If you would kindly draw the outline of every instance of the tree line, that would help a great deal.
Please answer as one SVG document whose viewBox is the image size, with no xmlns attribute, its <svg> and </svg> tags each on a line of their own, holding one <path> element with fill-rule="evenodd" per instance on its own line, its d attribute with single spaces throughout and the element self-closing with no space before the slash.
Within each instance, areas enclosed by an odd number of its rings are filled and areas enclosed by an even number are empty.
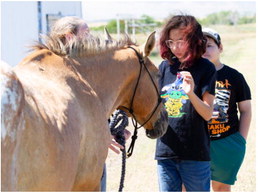
<svg viewBox="0 0 258 192">
<path fill-rule="evenodd" d="M 255 23 L 256 21 L 256 14 L 255 14 L 251 16 L 241 16 L 238 12 L 234 11 L 223 11 L 211 14 L 210 14 L 206 17 L 202 19 L 199 19 L 199 22 L 203 25 L 215 25 L 219 24 L 224 25 L 233 25 L 242 24 Z"/>
<path fill-rule="evenodd" d="M 197 19 L 200 23 L 201 24 L 206 26 L 211 25 L 236 25 L 252 23 L 256 23 L 256 14 L 255 14 L 251 16 L 241 16 L 238 12 L 234 11 L 219 11 L 221 12 L 213 13 L 208 15 L 204 18 L 197 18 Z M 139 19 L 135 20 L 129 20 L 131 19 L 125 20 L 119 20 L 120 30 L 122 32 L 124 32 L 126 27 L 128 31 L 128 33 L 132 33 L 133 30 L 135 30 L 135 33 L 144 33 L 152 31 L 162 26 L 163 22 L 155 20 L 153 17 L 146 15 L 142 15 Z M 117 21 L 118 20 L 114 19 L 108 22 L 106 26 L 108 29 L 110 33 L 116 33 L 117 31 Z M 94 31 L 103 31 L 103 26 L 100 26 L 96 27 L 90 28 Z M 165 20 L 169 18 L 174 15 L 169 15 Z"/>
</svg>

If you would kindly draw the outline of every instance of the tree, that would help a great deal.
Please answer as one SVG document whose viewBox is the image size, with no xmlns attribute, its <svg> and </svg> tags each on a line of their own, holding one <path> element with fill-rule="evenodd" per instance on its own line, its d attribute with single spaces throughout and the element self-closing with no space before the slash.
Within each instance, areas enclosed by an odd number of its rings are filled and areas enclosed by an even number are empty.
<svg viewBox="0 0 258 192">
<path fill-rule="evenodd" d="M 245 24 L 252 23 L 256 23 L 256 14 L 252 15 L 254 16 L 244 16 L 240 18 L 239 19 L 237 23 L 238 24 Z"/>
<path fill-rule="evenodd" d="M 230 11 L 221 11 L 216 13 L 210 14 L 205 18 L 199 20 L 201 24 L 206 25 L 224 24 L 225 25 L 233 25 L 237 24 L 239 17 L 239 13 L 235 11 L 236 12 Z"/>
</svg>

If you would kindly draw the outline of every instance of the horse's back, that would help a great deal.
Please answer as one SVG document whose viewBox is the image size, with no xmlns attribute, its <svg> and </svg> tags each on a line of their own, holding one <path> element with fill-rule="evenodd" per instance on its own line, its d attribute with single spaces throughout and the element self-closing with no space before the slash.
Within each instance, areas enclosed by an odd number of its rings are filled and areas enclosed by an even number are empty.
<svg viewBox="0 0 258 192">
<path fill-rule="evenodd" d="M 21 111 L 22 104 L 24 103 L 24 95 L 22 86 L 16 75 L 13 71 L 12 69 L 7 63 L 1 62 L 1 72 L 0 70 L 1 78 L 1 107 L 2 117 L 1 115 L 2 120 L 1 122 L 2 130 L 1 134 L 2 140 L 9 139 L 14 139 L 15 134 L 12 129 L 13 125 L 16 122 L 13 122 L 13 118 L 19 115 Z"/>
<path fill-rule="evenodd" d="M 64 62 L 64 58 L 55 55 L 47 50 L 40 50 L 31 54 L 22 61 L 11 73 L 8 77 L 9 82 L 4 95 L 11 94 L 16 95 L 15 102 L 10 100 L 9 103 L 2 104 L 2 126 L 5 125 L 5 140 L 2 139 L 2 178 L 6 177 L 2 182 L 2 190 L 61 190 L 84 189 L 92 190 L 95 189 L 101 176 L 102 167 L 107 151 L 107 130 L 103 132 L 103 126 L 104 117 L 101 117 L 102 122 L 96 121 L 97 113 L 94 109 L 99 110 L 100 103 L 94 96 L 91 89 L 81 82 L 74 72 Z M 19 118 L 19 126 L 6 121 Z M 103 139 L 103 143 L 96 145 L 94 141 Z M 13 109 L 12 115 L 7 111 Z M 83 92 L 90 93 L 88 97 Z M 4 145 L 8 138 L 10 142 Z M 92 174 L 91 168 L 92 168 L 96 171 Z M 102 150 L 104 154 L 98 155 Z M 94 147 L 100 148 L 99 152 Z M 3 76 L 7 77 L 5 72 Z M 85 181 L 89 181 L 88 185 Z"/>
<path fill-rule="evenodd" d="M 22 123 L 20 117 L 22 112 L 22 108 L 24 103 L 24 98 L 23 89 L 16 75 L 8 64 L 1 62 L 1 72 L 0 70 L 1 76 L 1 147 L 2 159 L 1 163 L 2 185 L 2 189 L 11 189 L 13 186 L 13 181 L 12 177 L 14 172 L 12 165 L 13 160 L 12 155 L 14 152 L 17 142 L 18 127 L 22 127 Z"/>
<path fill-rule="evenodd" d="M 42 190 L 51 189 L 47 186 L 58 187 L 57 183 L 52 185 L 49 179 L 57 176 L 56 181 L 60 180 L 58 170 L 54 167 L 59 165 L 53 157 L 56 149 L 54 147 L 56 144 L 51 137 L 51 134 L 55 134 L 55 126 L 49 124 L 44 121 L 44 113 L 51 117 L 45 109 L 40 106 L 41 105 L 47 107 L 47 102 L 43 103 L 39 100 L 43 99 L 38 97 L 37 91 L 33 86 L 33 84 L 38 84 L 38 86 L 42 86 L 39 81 L 33 78 L 33 73 L 25 74 L 24 75 L 31 80 L 25 81 L 21 77 L 22 81 L 12 68 L 1 62 L 1 134 L 2 138 L 1 143 L 2 156 L 1 160 L 2 186 L 1 185 L 2 190 L 36 190 L 39 185 Z M 67 189 L 68 185 L 64 183 L 65 189 Z M 70 189 L 73 185 L 72 181 L 69 187 Z M 48 174 L 52 172 L 51 178 Z M 73 177 L 76 174 L 74 170 Z M 59 137 L 57 137 L 52 136 L 56 139 Z M 48 118 L 50 122 L 52 119 Z M 23 70 L 24 73 L 27 70 Z M 28 86 L 30 83 L 32 86 Z"/>
</svg>

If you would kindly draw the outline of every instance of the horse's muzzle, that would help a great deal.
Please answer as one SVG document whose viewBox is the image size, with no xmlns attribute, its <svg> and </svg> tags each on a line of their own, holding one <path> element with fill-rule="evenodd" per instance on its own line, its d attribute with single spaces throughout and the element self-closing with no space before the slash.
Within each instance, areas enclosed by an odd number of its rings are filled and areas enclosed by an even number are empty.
<svg viewBox="0 0 258 192">
<path fill-rule="evenodd" d="M 154 129 L 151 130 L 147 130 L 146 128 L 146 136 L 152 139 L 154 139 L 158 138 L 162 136 L 166 133 L 168 125 L 168 116 L 166 111 L 165 109 L 160 112 L 160 118 L 156 121 L 154 125 Z"/>
</svg>

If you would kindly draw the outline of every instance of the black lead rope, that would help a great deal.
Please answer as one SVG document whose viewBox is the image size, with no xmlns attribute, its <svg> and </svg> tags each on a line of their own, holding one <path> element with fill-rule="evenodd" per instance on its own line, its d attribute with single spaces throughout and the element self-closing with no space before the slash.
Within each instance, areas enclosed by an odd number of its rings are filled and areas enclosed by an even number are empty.
<svg viewBox="0 0 258 192">
<path fill-rule="evenodd" d="M 132 138 L 131 143 L 128 149 L 127 154 L 127 158 L 128 158 L 132 155 L 134 148 L 135 142 L 138 136 L 137 137 L 138 130 L 136 127 L 134 130 L 134 133 L 132 137 L 130 138 Z"/>
<path fill-rule="evenodd" d="M 117 110 L 113 115 L 110 121 L 109 125 L 111 132 L 111 133 L 116 141 L 117 142 L 125 148 L 120 150 L 122 151 L 122 162 L 121 175 L 119 188 L 119 192 L 122 192 L 122 190 L 124 186 L 125 173 L 126 167 L 126 154 L 125 143 L 124 130 L 128 125 L 128 118 L 125 112 L 121 110 Z"/>
</svg>

